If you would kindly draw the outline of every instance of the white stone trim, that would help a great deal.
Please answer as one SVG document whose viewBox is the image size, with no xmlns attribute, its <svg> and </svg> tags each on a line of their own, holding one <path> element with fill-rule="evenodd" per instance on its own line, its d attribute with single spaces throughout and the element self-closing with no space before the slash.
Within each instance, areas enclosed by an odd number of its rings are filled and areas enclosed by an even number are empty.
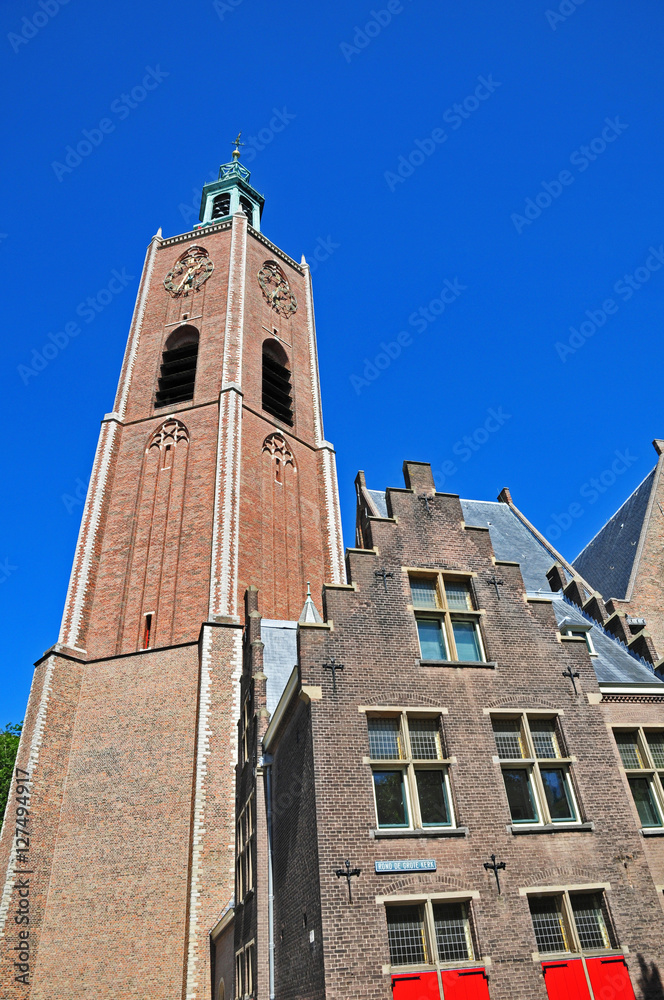
<svg viewBox="0 0 664 1000">
<path fill-rule="evenodd" d="M 45 663 L 43 683 L 39 704 L 29 751 L 27 769 L 33 781 L 39 761 L 39 755 L 43 739 L 47 712 L 55 663 L 53 656 L 49 656 Z M 14 886 L 14 872 L 16 853 L 15 845 L 17 840 L 12 836 L 7 870 L 2 895 L 0 899 L 0 940 L 4 938 L 4 931 Z M 33 698 L 33 691 L 31 690 L 26 717 L 30 716 L 31 702 Z M 10 815 L 8 802 L 7 817 Z M 19 751 L 18 760 L 21 754 L 21 745 Z"/>
<path fill-rule="evenodd" d="M 222 371 L 216 468 L 209 615 L 235 615 L 237 606 L 237 578 L 238 572 L 242 397 L 241 389 L 245 290 L 246 278 L 246 221 L 244 215 L 237 214 L 233 218 L 229 267 L 229 276 Z"/>
<path fill-rule="evenodd" d="M 137 296 L 131 327 L 123 364 L 123 373 L 119 384 L 114 408 L 121 420 L 125 417 L 127 401 L 143 323 L 148 292 L 150 287 L 154 265 L 157 246 L 161 244 L 160 237 L 154 236 L 148 249 L 141 282 Z"/>
<path fill-rule="evenodd" d="M 345 583 L 345 571 L 343 541 L 337 479 L 335 455 L 333 447 L 324 441 L 322 446 L 323 478 L 327 524 L 328 545 L 332 578 L 331 583 Z"/>
<path fill-rule="evenodd" d="M 80 639 L 80 625 L 89 583 L 91 563 L 105 495 L 109 469 L 119 425 L 114 417 L 103 421 L 82 518 L 62 620 L 58 642 L 68 647 L 77 647 Z"/>
<path fill-rule="evenodd" d="M 198 725 L 197 730 L 197 752 L 195 764 L 195 785 L 192 833 L 186 995 L 186 1000 L 197 1000 L 200 996 L 201 954 L 208 928 L 202 925 L 200 901 L 203 869 L 202 856 L 206 831 L 206 784 L 212 727 L 212 644 L 214 636 L 214 627 L 204 626 L 201 642 L 201 665 Z M 242 668 L 242 630 L 234 629 L 230 679 L 233 693 L 233 713 L 229 736 L 229 752 L 231 761 L 237 756 L 237 721 L 240 711 L 239 699 Z M 234 872 L 234 836 L 235 826 L 234 821 L 230 830 L 231 841 L 230 866 Z"/>
<path fill-rule="evenodd" d="M 316 339 L 315 318 L 313 306 L 313 295 L 311 275 L 309 265 L 303 264 L 305 282 L 306 314 L 309 348 L 311 388 L 313 403 L 314 429 L 315 444 L 318 448 L 323 444 L 324 436 L 319 374 Z"/>
</svg>

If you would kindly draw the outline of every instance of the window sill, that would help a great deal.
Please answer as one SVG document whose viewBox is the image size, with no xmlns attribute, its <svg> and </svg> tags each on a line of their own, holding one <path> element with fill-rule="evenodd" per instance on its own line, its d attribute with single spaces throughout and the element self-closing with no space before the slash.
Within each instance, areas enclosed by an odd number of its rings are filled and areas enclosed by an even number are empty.
<svg viewBox="0 0 664 1000">
<path fill-rule="evenodd" d="M 641 834 L 645 837 L 653 837 L 664 836 L 664 827 L 657 827 L 655 828 L 641 828 Z"/>
<path fill-rule="evenodd" d="M 374 829 L 370 830 L 370 836 L 375 839 L 388 838 L 455 837 L 464 837 L 468 835 L 469 829 L 463 825 L 459 827 L 437 828 L 408 830 L 396 829 Z"/>
<path fill-rule="evenodd" d="M 534 834 L 549 834 L 563 832 L 592 832 L 595 828 L 594 822 L 587 822 L 583 823 L 571 823 L 549 824 L 538 826 L 507 825 L 507 832 L 517 835 Z"/>
<path fill-rule="evenodd" d="M 482 668 L 495 669 L 497 666 L 497 661 L 466 661 L 444 660 L 431 660 L 421 659 L 417 662 L 420 666 L 429 667 L 441 667 Z"/>
</svg>

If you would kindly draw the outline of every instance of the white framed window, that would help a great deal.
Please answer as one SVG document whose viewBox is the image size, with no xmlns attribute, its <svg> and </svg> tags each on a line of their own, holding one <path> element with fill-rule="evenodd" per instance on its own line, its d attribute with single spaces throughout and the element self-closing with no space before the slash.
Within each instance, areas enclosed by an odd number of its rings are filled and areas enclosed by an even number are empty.
<svg viewBox="0 0 664 1000">
<path fill-rule="evenodd" d="M 492 716 L 492 724 L 512 821 L 516 825 L 539 825 L 580 823 L 580 814 L 570 773 L 571 758 L 564 755 L 561 747 L 562 741 L 557 718 L 544 718 L 540 716 L 529 716 L 526 712 Z"/>
<path fill-rule="evenodd" d="M 643 830 L 664 827 L 664 730 L 640 727 L 636 728 L 614 728 L 614 736 Z"/>
<path fill-rule="evenodd" d="M 479 624 L 480 614 L 475 608 L 469 579 L 457 576 L 447 576 L 442 573 L 410 573 L 409 579 L 422 660 L 439 661 L 484 662 L 486 658 Z"/>
<path fill-rule="evenodd" d="M 412 901 L 408 900 L 386 903 L 386 915 L 390 964 L 393 969 L 428 966 L 433 968 L 458 963 L 466 964 L 476 958 L 471 922 L 470 900 L 466 899 L 437 899 L 433 897 L 426 897 Z"/>
<path fill-rule="evenodd" d="M 608 913 L 605 896 L 602 890 L 569 890 L 546 894 L 528 893 L 528 900 L 538 952 L 540 956 L 548 955 L 552 956 L 571 953 L 594 953 L 616 949 L 615 936 Z"/>
<path fill-rule="evenodd" d="M 384 714 L 371 714 L 367 717 L 370 764 L 378 829 L 428 829 L 455 826 L 448 770 L 449 761 L 444 752 L 440 716 L 409 713 L 405 710 Z"/>
</svg>

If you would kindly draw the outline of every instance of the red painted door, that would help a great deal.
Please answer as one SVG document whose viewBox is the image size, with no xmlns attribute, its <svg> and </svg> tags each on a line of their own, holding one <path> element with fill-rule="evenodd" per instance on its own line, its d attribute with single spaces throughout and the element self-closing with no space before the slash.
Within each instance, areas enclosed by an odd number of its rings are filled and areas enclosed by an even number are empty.
<svg viewBox="0 0 664 1000">
<path fill-rule="evenodd" d="M 464 970 L 442 971 L 443 992 L 445 1000 L 489 1000 L 489 994 L 485 969 Z"/>
<path fill-rule="evenodd" d="M 636 1000 L 625 961 L 621 955 L 604 958 L 592 958 L 586 960 L 588 972 L 595 1000 Z"/>
<path fill-rule="evenodd" d="M 591 1000 L 581 959 L 542 963 L 546 987 L 549 1000 Z"/>
<path fill-rule="evenodd" d="M 437 972 L 424 972 L 420 973 L 409 973 L 392 975 L 392 982 L 393 1000 L 440 1000 L 440 992 Z"/>
</svg>

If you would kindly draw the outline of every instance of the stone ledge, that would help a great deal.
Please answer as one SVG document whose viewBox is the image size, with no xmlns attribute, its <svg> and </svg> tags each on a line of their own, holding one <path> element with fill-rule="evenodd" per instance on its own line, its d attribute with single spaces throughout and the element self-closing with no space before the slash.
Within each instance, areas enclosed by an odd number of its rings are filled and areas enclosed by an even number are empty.
<svg viewBox="0 0 664 1000">
<path fill-rule="evenodd" d="M 594 822 L 585 822 L 587 823 L 575 824 L 570 823 L 562 824 L 546 824 L 542 826 L 531 826 L 507 825 L 507 832 L 517 835 L 536 834 L 549 834 L 565 832 L 593 832 L 595 828 Z"/>
<path fill-rule="evenodd" d="M 415 662 L 417 665 L 427 667 L 451 667 L 472 668 L 497 669 L 497 661 L 461 661 L 439 660 L 427 660 L 421 659 Z"/>
<path fill-rule="evenodd" d="M 370 830 L 370 835 L 373 839 L 392 838 L 453 837 L 466 837 L 469 833 L 468 827 L 461 826 L 459 827 L 420 829 L 412 830 L 390 829 L 374 829 Z"/>
</svg>

